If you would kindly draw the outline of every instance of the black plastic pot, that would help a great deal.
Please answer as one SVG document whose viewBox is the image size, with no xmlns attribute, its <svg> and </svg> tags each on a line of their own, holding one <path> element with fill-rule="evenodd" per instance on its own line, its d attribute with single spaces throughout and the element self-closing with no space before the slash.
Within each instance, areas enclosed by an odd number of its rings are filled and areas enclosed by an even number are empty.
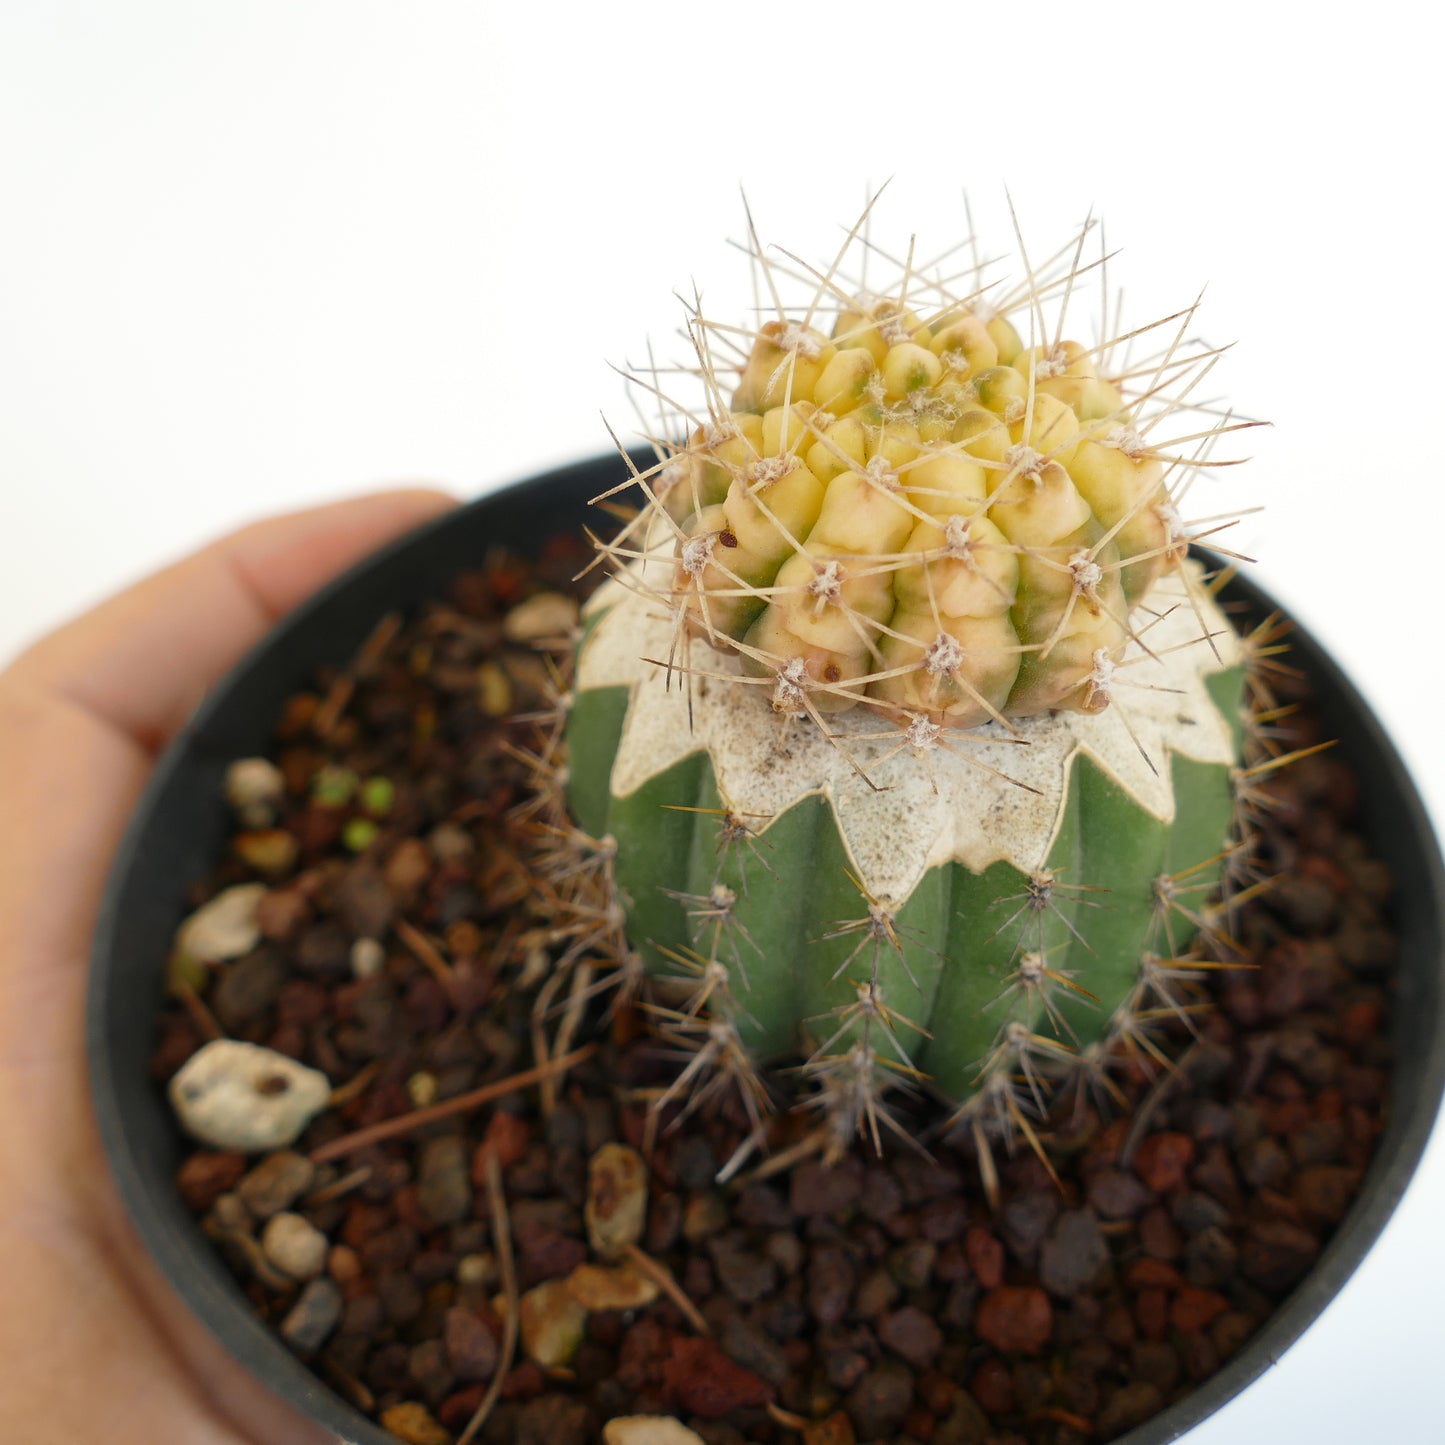
<svg viewBox="0 0 1445 1445">
<path fill-rule="evenodd" d="M 588 500 L 626 477 L 616 457 L 581 463 L 508 488 L 440 519 L 355 568 L 289 617 L 216 689 L 159 764 L 113 868 L 95 937 L 89 1004 L 89 1043 L 95 1110 L 120 1191 L 149 1250 L 196 1316 L 255 1374 L 326 1428 L 357 1445 L 394 1445 L 391 1437 L 324 1387 L 258 1319 L 174 1187 L 184 1146 L 164 1098 L 147 1077 L 165 958 L 183 912 L 185 890 L 221 852 L 230 824 L 220 785 L 228 762 L 265 751 L 281 706 L 323 663 L 347 661 L 383 612 L 421 602 L 500 542 L 527 552 L 547 536 L 582 525 Z M 1125 1437 L 1119 1445 L 1160 1445 L 1175 1440 L 1242 1390 L 1309 1326 L 1354 1271 L 1392 1213 L 1422 1154 L 1445 1084 L 1445 1000 L 1442 995 L 1445 870 L 1426 812 L 1396 752 L 1358 694 L 1312 637 L 1296 632 L 1293 661 L 1310 671 L 1328 729 L 1339 739 L 1362 783 L 1366 834 L 1398 880 L 1394 918 L 1402 952 L 1394 1012 L 1396 1063 L 1389 1126 L 1357 1200 L 1314 1269 L 1241 1352 L 1203 1386 Z M 1229 596 L 1263 612 L 1271 605 L 1251 582 L 1238 581 Z"/>
</svg>

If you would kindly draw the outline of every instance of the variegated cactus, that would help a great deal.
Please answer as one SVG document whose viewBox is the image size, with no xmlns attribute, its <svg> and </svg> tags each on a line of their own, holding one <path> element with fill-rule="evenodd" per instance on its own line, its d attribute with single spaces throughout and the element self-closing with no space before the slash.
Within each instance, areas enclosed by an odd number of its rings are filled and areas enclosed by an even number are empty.
<svg viewBox="0 0 1445 1445">
<path fill-rule="evenodd" d="M 839 1140 L 888 1118 L 883 1097 L 897 1086 L 929 1091 L 975 1121 L 1027 1125 L 1061 1074 L 1103 1080 L 1120 1051 L 1151 1049 L 1150 1020 L 1183 1006 L 1226 857 L 1237 844 L 1232 783 L 1240 750 L 1241 653 L 1189 548 L 1180 502 L 1221 422 L 1189 422 L 1185 402 L 1211 355 L 1184 338 L 1190 312 L 1137 334 L 1134 356 L 1116 342 L 1068 340 L 1087 225 L 1075 245 L 1010 289 L 972 278 L 960 296 L 929 267 L 906 266 L 891 291 L 858 291 L 835 266 L 806 274 L 796 307 L 780 299 L 789 278 L 752 243 L 777 308 L 723 364 L 721 354 L 742 332 L 690 316 L 705 399 L 631 482 L 639 511 L 607 551 L 616 573 L 592 601 L 565 738 L 572 835 L 589 854 L 596 908 L 626 930 L 625 951 L 651 978 L 651 1008 L 689 1060 L 671 1097 L 736 1083 L 762 1119 L 769 1065 L 792 1063 Z"/>
</svg>

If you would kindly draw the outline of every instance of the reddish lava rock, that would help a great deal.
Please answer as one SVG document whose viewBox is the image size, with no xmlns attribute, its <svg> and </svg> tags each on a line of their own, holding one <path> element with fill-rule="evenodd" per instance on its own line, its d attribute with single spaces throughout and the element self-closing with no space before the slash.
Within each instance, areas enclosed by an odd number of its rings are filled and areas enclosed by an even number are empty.
<svg viewBox="0 0 1445 1445">
<path fill-rule="evenodd" d="M 1205 1329 L 1217 1318 L 1229 1309 L 1229 1302 L 1219 1293 L 1187 1286 L 1181 1290 L 1171 1306 L 1170 1319 L 1173 1326 L 1183 1334 L 1190 1334 Z"/>
<path fill-rule="evenodd" d="M 1130 1288 L 1140 1290 L 1151 1288 L 1171 1290 L 1179 1287 L 1183 1283 L 1178 1270 L 1166 1262 L 1149 1257 L 1141 1257 L 1129 1265 L 1125 1273 L 1125 1279 Z"/>
<path fill-rule="evenodd" d="M 478 1384 L 466 1387 L 447 1398 L 438 1409 L 437 1416 L 443 1426 L 454 1433 L 460 1433 L 466 1426 L 480 1405 L 486 1393 L 484 1386 Z"/>
<path fill-rule="evenodd" d="M 1185 1188 L 1189 1168 L 1193 1161 L 1195 1150 L 1194 1140 L 1187 1135 L 1175 1132 L 1151 1134 L 1140 1146 L 1133 1161 L 1134 1171 L 1145 1185 L 1156 1194 L 1170 1193 Z"/>
<path fill-rule="evenodd" d="M 477 1188 L 485 1188 L 488 1158 L 495 1154 L 500 1167 L 505 1170 L 518 1163 L 525 1154 L 531 1142 L 531 1130 L 526 1122 L 509 1113 L 498 1111 L 490 1120 L 483 1139 L 474 1152 L 471 1169 L 472 1181 Z"/>
<path fill-rule="evenodd" d="M 903 1433 L 909 1438 L 927 1441 L 932 1439 L 936 1427 L 933 1415 L 924 1409 L 915 1407 L 905 1414 L 902 1424 Z"/>
<path fill-rule="evenodd" d="M 1052 1331 L 1052 1307 L 1046 1291 L 1034 1286 L 1002 1286 L 989 1292 L 979 1304 L 975 1317 L 975 1329 L 980 1338 L 1002 1352 L 1037 1353 L 1047 1345 Z"/>
<path fill-rule="evenodd" d="M 990 1414 L 1002 1416 L 1011 1413 L 1014 1407 L 1014 1388 L 1011 1374 L 1003 1362 L 997 1359 L 988 1359 L 981 1364 L 973 1376 L 970 1385 L 971 1392 L 981 1407 Z"/>
<path fill-rule="evenodd" d="M 1169 1301 L 1166 1292 L 1160 1288 L 1147 1288 L 1140 1291 L 1136 1300 L 1136 1314 L 1140 1333 L 1147 1339 L 1158 1341 L 1166 1338 L 1169 1322 Z"/>
<path fill-rule="evenodd" d="M 1352 1048 L 1356 1048 L 1379 1033 L 1383 1025 L 1383 1009 L 1378 1002 L 1371 1000 L 1357 1002 L 1349 1006 L 1345 1013 L 1342 1028 L 1342 1040 Z"/>
<path fill-rule="evenodd" d="M 711 1339 L 673 1336 L 669 1355 L 662 1367 L 662 1388 L 668 1402 L 692 1414 L 710 1419 L 720 1418 L 741 1407 L 765 1405 L 773 1400 L 774 1390 L 755 1373 L 735 1363 Z"/>
<path fill-rule="evenodd" d="M 997 1289 L 1003 1282 L 1004 1249 L 1002 1243 L 988 1230 L 980 1226 L 974 1226 L 967 1231 L 964 1242 L 964 1251 L 968 1262 L 983 1289 Z"/>
<path fill-rule="evenodd" d="M 529 1359 L 522 1361 L 511 1369 L 505 1379 L 501 1393 L 502 1400 L 527 1400 L 535 1397 L 542 1392 L 546 1384 L 546 1378 L 541 1369 L 536 1363 Z"/>
<path fill-rule="evenodd" d="M 221 1195 L 233 1190 L 248 1169 L 248 1159 L 240 1153 L 203 1151 L 190 1156 L 182 1165 L 177 1176 L 177 1186 L 187 1205 L 198 1213 L 206 1213 Z"/>
</svg>

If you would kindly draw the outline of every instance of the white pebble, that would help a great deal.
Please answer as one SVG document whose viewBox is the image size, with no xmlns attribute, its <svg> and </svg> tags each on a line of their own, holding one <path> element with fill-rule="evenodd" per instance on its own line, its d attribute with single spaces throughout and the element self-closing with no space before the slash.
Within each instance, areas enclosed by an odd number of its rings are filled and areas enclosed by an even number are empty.
<svg viewBox="0 0 1445 1445">
<path fill-rule="evenodd" d="M 702 1438 L 674 1418 L 649 1416 L 614 1417 L 604 1425 L 602 1437 L 605 1445 L 704 1445 Z"/>
<path fill-rule="evenodd" d="M 483 1288 L 495 1282 L 498 1277 L 498 1266 L 494 1255 L 490 1252 L 467 1254 L 458 1261 L 455 1273 L 457 1284 L 468 1287 Z"/>
<path fill-rule="evenodd" d="M 282 1211 L 269 1220 L 262 1234 L 261 1245 L 266 1257 L 281 1271 L 297 1280 L 305 1280 L 318 1276 L 325 1267 L 330 1247 L 329 1239 L 301 1215 Z"/>
<path fill-rule="evenodd" d="M 503 630 L 507 640 L 516 643 L 527 643 L 556 638 L 565 640 L 577 626 L 579 611 L 577 601 L 560 593 L 542 593 L 519 604 L 510 611 L 504 619 Z"/>
<path fill-rule="evenodd" d="M 438 1091 L 438 1081 L 435 1075 L 428 1071 L 418 1071 L 406 1079 L 405 1087 L 414 1107 L 418 1109 L 428 1108 L 437 1101 Z"/>
<path fill-rule="evenodd" d="M 266 884 L 253 883 L 234 886 L 225 890 L 193 913 L 180 925 L 175 938 L 176 948 L 199 960 L 217 961 L 233 959 L 248 953 L 260 940 L 259 908 L 267 890 Z"/>
<path fill-rule="evenodd" d="M 518 1303 L 521 1342 L 526 1355 L 545 1369 L 563 1367 L 569 1364 L 580 1346 L 586 1331 L 587 1311 L 569 1293 L 564 1280 L 552 1279 L 546 1281 L 523 1294 Z"/>
<path fill-rule="evenodd" d="M 629 1264 L 611 1267 L 585 1262 L 576 1267 L 566 1278 L 567 1287 L 572 1296 L 589 1312 L 608 1310 L 630 1311 L 640 1309 L 653 1302 L 660 1292 L 657 1282 Z"/>
<path fill-rule="evenodd" d="M 243 809 L 255 804 L 271 804 L 283 798 L 285 793 L 285 780 L 280 770 L 267 759 L 260 757 L 237 759 L 229 765 L 225 774 L 224 789 L 226 800 L 233 808 Z"/>
<path fill-rule="evenodd" d="M 218 1149 L 248 1153 L 269 1151 L 290 1146 L 312 1119 L 326 1107 L 332 1088 L 326 1075 L 277 1052 L 252 1044 L 224 1039 L 210 1042 L 197 1051 L 172 1079 L 168 1092 L 171 1104 L 184 1128 L 194 1137 Z"/>
<path fill-rule="evenodd" d="M 274 823 L 278 806 L 285 797 L 285 780 L 281 771 L 265 758 L 257 757 L 237 760 L 227 769 L 224 785 L 225 796 L 242 826 L 252 829 L 268 828 Z"/>
<path fill-rule="evenodd" d="M 385 950 L 382 944 L 374 938 L 361 937 L 355 940 L 350 950 L 350 966 L 354 977 L 359 980 L 370 978 L 379 973 L 384 966 L 386 958 Z"/>
<path fill-rule="evenodd" d="M 585 1221 L 591 1248 L 603 1259 L 615 1259 L 641 1238 L 646 1220 L 648 1193 L 646 1164 L 638 1153 L 626 1145 L 611 1143 L 602 1146 L 589 1160 Z"/>
</svg>

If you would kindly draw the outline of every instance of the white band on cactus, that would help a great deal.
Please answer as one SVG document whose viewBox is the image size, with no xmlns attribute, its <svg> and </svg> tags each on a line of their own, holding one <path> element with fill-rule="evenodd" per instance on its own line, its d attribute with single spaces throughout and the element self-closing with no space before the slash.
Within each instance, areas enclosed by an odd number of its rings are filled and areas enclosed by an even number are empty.
<svg viewBox="0 0 1445 1445">
<path fill-rule="evenodd" d="M 650 595 L 635 575 L 627 588 L 614 581 L 601 588 L 590 605 L 601 616 L 578 659 L 578 690 L 627 685 L 633 694 L 612 775 L 612 795 L 623 798 L 691 753 L 707 750 L 726 806 L 741 814 L 764 819 L 809 793 L 828 796 L 862 884 L 873 898 L 907 898 L 926 869 L 954 861 L 977 873 L 1002 860 L 1027 873 L 1043 865 L 1060 824 L 1073 759 L 1086 754 L 1156 819 L 1172 822 L 1175 809 L 1169 765 L 1171 750 L 1202 763 L 1232 766 L 1235 756 L 1230 723 L 1219 711 L 1205 686 L 1205 677 L 1241 659 L 1237 637 L 1198 582 L 1198 566 L 1192 562 L 1188 592 L 1179 573 L 1166 574 L 1134 616 L 1152 657 L 1135 641 L 1113 674 L 1113 704 L 1099 713 L 1056 712 L 1016 720 L 1014 737 L 996 723 L 960 734 L 946 733 L 921 767 L 902 732 L 865 707 L 824 719 L 840 748 L 810 719 L 786 725 L 770 707 L 771 687 L 756 681 L 720 682 L 708 674 L 743 678 L 741 659 L 693 640 L 686 660 L 690 675 L 669 674 L 655 660 L 669 657 L 675 629 L 665 599 Z"/>
</svg>

